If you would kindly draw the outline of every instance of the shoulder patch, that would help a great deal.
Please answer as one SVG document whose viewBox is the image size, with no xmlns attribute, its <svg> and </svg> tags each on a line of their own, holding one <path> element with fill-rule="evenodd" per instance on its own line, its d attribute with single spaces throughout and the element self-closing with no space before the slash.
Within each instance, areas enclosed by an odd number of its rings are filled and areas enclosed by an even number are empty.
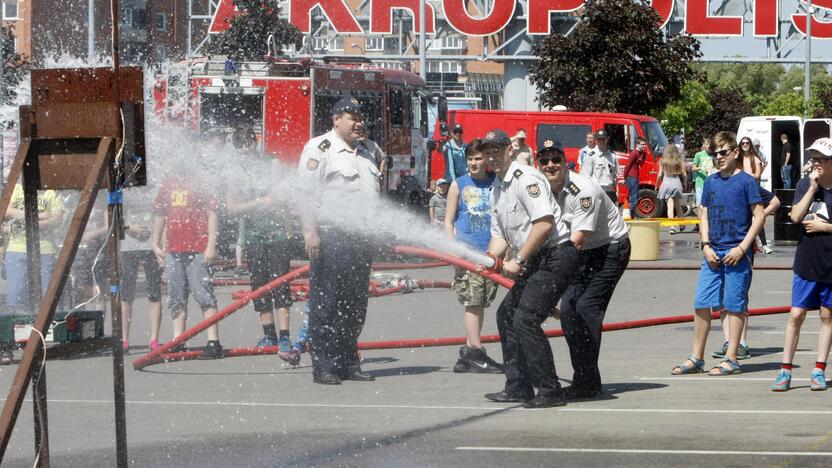
<svg viewBox="0 0 832 468">
<path fill-rule="evenodd" d="M 329 149 L 331 145 L 331 144 L 328 139 L 323 139 L 320 143 L 317 148 L 321 151 L 325 151 Z"/>
<path fill-rule="evenodd" d="M 539 187 L 538 183 L 534 183 L 527 186 L 527 190 L 528 194 L 533 198 L 536 198 L 540 196 L 541 192 L 540 185 Z"/>
<path fill-rule="evenodd" d="M 593 202 L 592 201 L 592 197 L 583 197 L 581 198 L 580 199 L 580 206 L 583 211 L 589 211 L 592 207 Z"/>
<path fill-rule="evenodd" d="M 523 174 L 522 170 L 518 169 L 514 171 L 513 176 L 514 178 L 518 178 Z"/>
<path fill-rule="evenodd" d="M 315 171 L 319 166 L 319 161 L 315 159 L 310 158 L 307 162 L 306 167 L 309 171 Z"/>
<path fill-rule="evenodd" d="M 580 193 L 580 189 L 578 187 L 574 182 L 570 182 L 568 186 L 567 185 L 567 190 L 573 195 L 577 195 Z"/>
</svg>

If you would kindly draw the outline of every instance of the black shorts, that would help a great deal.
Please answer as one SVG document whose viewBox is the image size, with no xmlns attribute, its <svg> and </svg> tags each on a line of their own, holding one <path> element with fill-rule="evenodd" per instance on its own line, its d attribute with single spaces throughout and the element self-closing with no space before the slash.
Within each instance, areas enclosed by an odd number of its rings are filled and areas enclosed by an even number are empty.
<svg viewBox="0 0 832 468">
<path fill-rule="evenodd" d="M 291 257 L 288 240 L 284 242 L 264 243 L 251 243 L 246 245 L 246 258 L 250 273 L 252 292 L 288 272 L 290 268 L 290 261 Z M 291 295 L 290 285 L 288 282 L 253 301 L 255 312 L 264 312 L 283 307 L 290 307 L 293 303 Z"/>
<path fill-rule="evenodd" d="M 139 268 L 142 264 L 145 274 L 147 297 L 150 302 L 157 302 L 161 301 L 161 286 L 162 268 L 159 264 L 153 252 L 149 250 L 139 250 L 137 251 L 125 251 L 120 253 L 120 259 L 119 268 L 121 272 L 121 300 L 128 303 L 132 303 L 135 297 L 137 278 Z"/>
</svg>

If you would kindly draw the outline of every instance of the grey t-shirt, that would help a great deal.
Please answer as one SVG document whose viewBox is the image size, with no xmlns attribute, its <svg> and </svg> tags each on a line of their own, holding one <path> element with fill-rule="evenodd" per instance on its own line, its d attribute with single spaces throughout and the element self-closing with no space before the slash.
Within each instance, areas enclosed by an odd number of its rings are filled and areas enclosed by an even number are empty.
<svg viewBox="0 0 832 468">
<path fill-rule="evenodd" d="M 434 194 L 429 203 L 429 207 L 433 208 L 434 210 L 435 219 L 440 223 L 444 223 L 446 208 L 447 198 Z"/>
</svg>

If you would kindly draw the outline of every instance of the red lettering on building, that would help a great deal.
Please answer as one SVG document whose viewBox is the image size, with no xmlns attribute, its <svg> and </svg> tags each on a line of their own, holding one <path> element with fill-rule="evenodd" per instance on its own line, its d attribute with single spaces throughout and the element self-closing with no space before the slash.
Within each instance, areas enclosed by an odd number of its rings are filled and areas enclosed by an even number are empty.
<svg viewBox="0 0 832 468">
<path fill-rule="evenodd" d="M 778 35 L 779 21 L 779 0 L 755 0 L 754 7 L 754 36 L 759 37 L 775 37 Z"/>
<path fill-rule="evenodd" d="M 651 5 L 660 17 L 661 19 L 659 23 L 659 29 L 663 28 L 667 23 L 672 15 L 675 3 L 675 0 L 652 0 Z"/>
<path fill-rule="evenodd" d="M 338 33 L 362 33 L 364 32 L 358 22 L 349 8 L 343 0 L 292 0 L 288 2 L 289 16 L 289 21 L 301 31 L 306 34 L 310 32 L 311 16 L 311 12 L 315 7 L 320 6 L 321 10 Z"/>
<path fill-rule="evenodd" d="M 215 12 L 209 27 L 209 33 L 220 33 L 224 32 L 229 28 L 231 19 L 237 12 L 232 0 L 221 0 Z"/>
<path fill-rule="evenodd" d="M 529 35 L 549 35 L 551 31 L 551 13 L 566 12 L 571 12 L 579 9 L 584 5 L 584 0 L 528 0 L 527 29 Z"/>
<path fill-rule="evenodd" d="M 685 30 L 689 33 L 696 36 L 742 36 L 743 32 L 743 18 L 740 16 L 709 16 L 709 0 L 687 0 L 686 4 L 685 21 Z"/>
<path fill-rule="evenodd" d="M 811 26 L 811 38 L 826 39 L 832 38 L 832 21 L 828 20 L 824 21 L 819 20 L 813 15 Z M 793 14 L 791 18 L 793 24 L 802 34 L 806 34 L 806 14 Z M 813 0 L 812 5 L 817 9 L 832 10 L 832 0 Z M 816 9 L 815 13 L 818 13 Z"/>
<path fill-rule="evenodd" d="M 376 0 L 371 2 L 371 9 L 370 32 L 374 34 L 392 34 L 392 13 L 394 9 L 408 10 L 413 20 L 413 31 L 418 33 L 421 29 L 420 8 L 420 4 L 419 0 L 390 0 L 382 1 Z M 432 5 L 426 2 L 426 31 L 429 33 L 435 33 L 435 13 Z"/>
<path fill-rule="evenodd" d="M 495 0 L 491 12 L 479 12 L 485 17 L 479 18 L 475 18 L 470 15 L 466 6 L 466 0 L 443 0 L 442 4 L 446 20 L 452 28 L 462 34 L 470 36 L 489 36 L 503 30 L 508 24 L 512 18 L 515 10 L 516 0 Z"/>
</svg>

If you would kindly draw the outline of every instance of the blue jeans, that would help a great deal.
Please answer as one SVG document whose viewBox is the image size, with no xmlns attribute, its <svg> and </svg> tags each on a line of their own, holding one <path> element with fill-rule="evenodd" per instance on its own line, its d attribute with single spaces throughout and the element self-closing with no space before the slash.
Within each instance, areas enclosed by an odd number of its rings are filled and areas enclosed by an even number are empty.
<svg viewBox="0 0 832 468">
<path fill-rule="evenodd" d="M 5 256 L 5 267 L 7 275 L 7 300 L 9 306 L 22 306 L 26 304 L 28 292 L 27 254 L 18 252 L 7 252 Z M 53 270 L 56 256 L 52 254 L 41 255 L 41 296 L 48 286 L 50 277 Z"/>
<path fill-rule="evenodd" d="M 792 182 L 791 175 L 792 165 L 788 164 L 790 165 L 785 165 L 781 166 L 780 170 L 781 178 L 783 185 L 783 189 L 792 189 Z"/>
<path fill-rule="evenodd" d="M 629 176 L 625 178 L 625 182 L 628 192 L 628 200 L 631 216 L 635 216 L 638 201 L 639 181 L 636 177 Z"/>
</svg>

